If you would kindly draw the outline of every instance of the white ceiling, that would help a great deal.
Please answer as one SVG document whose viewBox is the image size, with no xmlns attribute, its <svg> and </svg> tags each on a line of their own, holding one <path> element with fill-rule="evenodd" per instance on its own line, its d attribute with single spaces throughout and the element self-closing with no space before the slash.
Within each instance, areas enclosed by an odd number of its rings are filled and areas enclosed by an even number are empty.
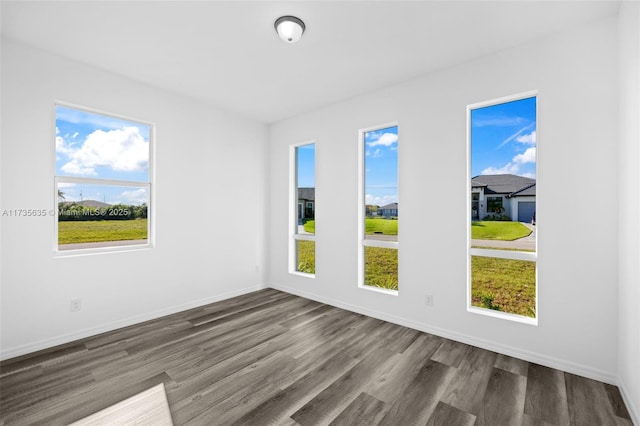
<svg viewBox="0 0 640 426">
<path fill-rule="evenodd" d="M 182 2 L 154 1 L 42 1 L 2 1 L 2 36 L 93 65 L 133 79 L 194 98 L 266 123 L 278 121 L 326 105 L 478 57 L 574 26 L 617 13 L 619 1 L 449 1 L 343 1 L 339 2 L 203 1 Z M 289 45 L 279 40 L 273 27 L 274 20 L 285 13 L 297 16 L 306 23 L 307 29 L 300 43 Z"/>
</svg>

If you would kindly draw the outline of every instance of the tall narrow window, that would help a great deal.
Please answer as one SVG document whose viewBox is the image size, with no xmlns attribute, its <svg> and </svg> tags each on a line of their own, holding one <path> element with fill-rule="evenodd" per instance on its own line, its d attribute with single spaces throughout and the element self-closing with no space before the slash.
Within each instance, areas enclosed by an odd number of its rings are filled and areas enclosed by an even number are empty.
<svg viewBox="0 0 640 426">
<path fill-rule="evenodd" d="M 537 118 L 535 93 L 528 93 L 524 95 L 468 106 L 470 162 L 469 196 L 469 281 L 468 302 L 469 310 L 535 324 L 537 320 L 537 280 L 536 276 L 537 246 L 536 237 L 537 233 L 536 210 L 537 203 L 536 170 Z"/>
<path fill-rule="evenodd" d="M 57 200 L 56 241 L 57 251 L 82 250 L 102 251 L 127 246 L 150 246 L 150 204 L 151 200 L 150 143 L 152 135 L 151 125 L 56 104 L 55 167 L 55 196 Z"/>
<path fill-rule="evenodd" d="M 291 173 L 290 198 L 291 202 L 290 219 L 290 231 L 289 272 L 315 275 L 315 211 L 316 206 L 315 191 L 315 143 L 307 143 L 300 145 L 292 146 L 290 151 Z"/>
<path fill-rule="evenodd" d="M 358 276 L 359 286 L 378 289 L 395 294 L 398 290 L 398 229 L 399 219 L 398 180 L 398 125 L 388 125 L 359 131 L 360 158 L 359 213 L 359 272 Z"/>
</svg>

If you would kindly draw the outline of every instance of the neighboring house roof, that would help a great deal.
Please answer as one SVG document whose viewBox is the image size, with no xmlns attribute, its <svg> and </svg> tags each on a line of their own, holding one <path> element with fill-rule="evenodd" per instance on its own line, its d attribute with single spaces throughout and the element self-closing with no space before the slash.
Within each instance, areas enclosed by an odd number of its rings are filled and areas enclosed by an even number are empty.
<svg viewBox="0 0 640 426">
<path fill-rule="evenodd" d="M 485 187 L 485 194 L 503 194 L 510 197 L 515 196 L 535 196 L 535 192 L 536 180 L 531 178 L 509 174 L 499 174 L 495 175 L 480 175 L 472 178 L 472 187 Z"/>
<path fill-rule="evenodd" d="M 471 183 L 473 188 L 474 187 L 486 187 L 487 185 L 488 184 L 481 183 L 478 181 L 472 178 Z"/>
<path fill-rule="evenodd" d="M 298 188 L 298 199 L 300 200 L 315 201 L 315 188 Z"/>
<path fill-rule="evenodd" d="M 379 208 L 380 210 L 384 209 L 385 210 L 397 210 L 398 208 L 398 203 L 391 203 L 386 205 L 385 205 Z"/>
<path fill-rule="evenodd" d="M 76 204 L 81 206 L 97 208 L 109 207 L 112 205 L 107 203 L 106 203 L 95 200 L 84 200 L 82 201 L 66 201 L 62 202 L 63 205 L 67 205 Z"/>
</svg>

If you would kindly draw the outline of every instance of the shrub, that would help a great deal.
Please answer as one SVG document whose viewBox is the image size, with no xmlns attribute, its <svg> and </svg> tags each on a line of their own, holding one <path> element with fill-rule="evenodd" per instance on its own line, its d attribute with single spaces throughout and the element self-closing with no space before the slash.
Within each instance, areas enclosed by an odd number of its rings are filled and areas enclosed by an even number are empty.
<svg viewBox="0 0 640 426">
<path fill-rule="evenodd" d="M 511 221 L 511 219 L 509 216 L 502 214 L 498 215 L 492 214 L 490 214 L 485 216 L 482 220 L 487 221 Z"/>
</svg>

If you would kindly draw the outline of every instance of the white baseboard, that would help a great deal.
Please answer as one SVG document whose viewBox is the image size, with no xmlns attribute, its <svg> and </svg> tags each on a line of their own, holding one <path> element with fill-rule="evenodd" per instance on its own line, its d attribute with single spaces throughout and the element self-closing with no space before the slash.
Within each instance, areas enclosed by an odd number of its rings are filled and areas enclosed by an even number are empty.
<svg viewBox="0 0 640 426">
<path fill-rule="evenodd" d="M 4 360 L 64 344 L 121 328 L 133 325 L 209 304 L 256 291 L 267 288 L 267 285 L 262 284 L 241 289 L 207 298 L 189 302 L 182 304 L 116 321 L 95 327 L 85 329 L 70 333 L 7 349 L 3 348 L 0 352 L 0 360 Z"/>
<path fill-rule="evenodd" d="M 270 284 L 269 287 L 278 290 L 354 312 L 442 337 L 527 361 L 610 384 L 618 386 L 618 378 L 614 374 L 567 360 L 560 359 L 483 339 L 422 323 L 391 315 L 361 306 L 353 305 L 338 300 L 320 296 L 286 286 Z"/>
<path fill-rule="evenodd" d="M 640 425 L 640 401 L 633 401 L 628 393 L 626 389 L 624 380 L 618 380 L 619 383 L 618 386 L 624 402 L 634 425 Z"/>
</svg>

